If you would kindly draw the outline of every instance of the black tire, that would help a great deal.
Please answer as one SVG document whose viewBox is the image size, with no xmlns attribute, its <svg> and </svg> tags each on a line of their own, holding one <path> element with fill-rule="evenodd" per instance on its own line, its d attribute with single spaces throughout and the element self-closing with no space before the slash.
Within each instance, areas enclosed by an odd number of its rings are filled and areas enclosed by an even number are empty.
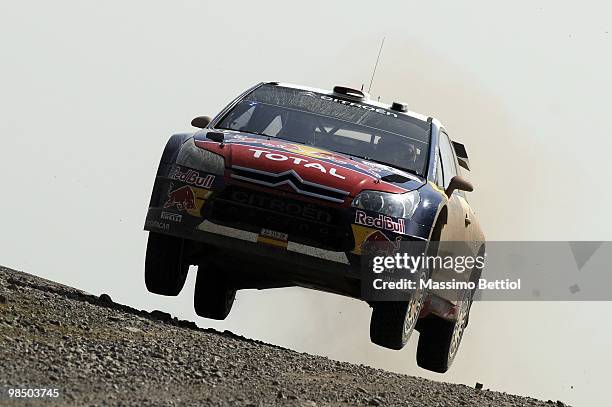
<svg viewBox="0 0 612 407">
<path fill-rule="evenodd" d="M 197 315 L 206 318 L 218 320 L 223 320 L 229 315 L 235 299 L 236 290 L 232 288 L 228 282 L 210 262 L 206 262 L 198 266 L 194 296 L 194 308 Z"/>
<path fill-rule="evenodd" d="M 422 289 L 418 289 L 413 292 L 409 301 L 391 301 L 377 302 L 372 305 L 373 309 L 370 325 L 370 338 L 373 343 L 383 347 L 395 350 L 401 350 L 407 343 L 416 325 L 426 295 Z"/>
<path fill-rule="evenodd" d="M 153 232 L 149 232 L 145 262 L 145 283 L 149 292 L 161 295 L 170 296 L 177 296 L 181 291 L 185 283 L 189 267 L 189 265 L 183 263 L 183 255 L 184 239 Z"/>
<path fill-rule="evenodd" d="M 424 369 L 440 373 L 445 373 L 451 366 L 457 353 L 469 317 L 469 313 L 471 306 L 471 292 L 468 297 L 464 302 L 463 300 L 457 321 L 448 321 L 434 315 L 429 316 L 423 322 L 419 337 L 417 352 L 417 365 Z"/>
</svg>

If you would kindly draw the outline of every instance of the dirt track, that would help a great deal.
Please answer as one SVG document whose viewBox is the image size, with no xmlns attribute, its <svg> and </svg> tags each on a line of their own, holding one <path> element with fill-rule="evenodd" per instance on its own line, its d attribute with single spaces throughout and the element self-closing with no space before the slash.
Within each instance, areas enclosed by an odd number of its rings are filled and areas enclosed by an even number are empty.
<svg viewBox="0 0 612 407">
<path fill-rule="evenodd" d="M 547 402 L 490 391 L 480 391 L 466 386 L 435 382 L 297 352 L 236 336 L 232 333 L 198 329 L 194 322 L 180 321 L 160 311 L 149 313 L 113 303 L 108 296 L 97 297 L 78 290 L 23 273 L 0 267 L 0 389 L 5 393 L 0 396 L 0 405 L 164 405 L 245 406 L 287 405 L 292 406 L 347 406 L 360 405 L 405 406 L 563 406 L 561 402 Z M 10 400 L 6 395 L 7 387 L 32 388 L 58 388 L 59 398 Z"/>
</svg>

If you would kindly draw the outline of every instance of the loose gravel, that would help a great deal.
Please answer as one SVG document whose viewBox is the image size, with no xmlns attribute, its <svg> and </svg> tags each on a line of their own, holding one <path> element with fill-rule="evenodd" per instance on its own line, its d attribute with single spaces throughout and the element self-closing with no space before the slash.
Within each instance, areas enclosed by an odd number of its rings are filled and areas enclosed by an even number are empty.
<svg viewBox="0 0 612 407">
<path fill-rule="evenodd" d="M 565 406 L 562 402 L 544 401 L 460 385 L 436 382 L 297 352 L 238 336 L 232 333 L 198 328 L 194 322 L 179 320 L 162 311 L 145 312 L 115 303 L 109 295 L 94 296 L 79 290 L 0 266 L 0 388 L 4 393 L 0 398 L 0 405 L 29 405 L 218 406 L 496 406 Z M 6 397 L 9 388 L 59 388 L 59 397 L 42 399 L 16 399 Z"/>
</svg>

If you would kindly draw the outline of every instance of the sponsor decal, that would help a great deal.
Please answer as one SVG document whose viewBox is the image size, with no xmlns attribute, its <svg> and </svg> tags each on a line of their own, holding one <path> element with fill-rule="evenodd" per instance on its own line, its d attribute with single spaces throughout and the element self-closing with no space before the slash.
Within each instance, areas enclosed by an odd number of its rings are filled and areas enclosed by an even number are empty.
<svg viewBox="0 0 612 407">
<path fill-rule="evenodd" d="M 332 152 L 326 151 L 316 147 L 307 146 L 296 144 L 290 144 L 285 143 L 276 147 L 286 150 L 291 153 L 291 152 L 313 158 L 316 158 L 330 161 L 337 164 L 344 165 L 348 165 L 352 164 L 350 160 L 345 159 L 341 156 Z"/>
<path fill-rule="evenodd" d="M 401 234 L 405 234 L 405 226 L 404 219 L 395 219 L 391 217 L 381 214 L 377 216 L 371 216 L 360 210 L 356 210 L 355 223 L 361 225 L 372 227 L 379 229 L 386 230 L 397 233 Z"/>
<path fill-rule="evenodd" d="M 366 110 L 371 111 L 389 116 L 398 117 L 397 114 L 393 113 L 381 108 L 373 107 L 375 106 L 366 105 L 348 101 L 347 100 L 339 99 L 324 95 L 319 97 L 324 100 L 331 101 L 342 104 L 360 108 Z"/>
<path fill-rule="evenodd" d="M 164 208 L 176 207 L 177 209 L 181 211 L 195 208 L 195 202 L 193 190 L 189 186 L 184 186 L 170 192 L 168 196 L 168 199 L 164 205 Z"/>
<path fill-rule="evenodd" d="M 283 152 L 289 154 L 295 154 L 336 164 L 349 170 L 355 171 L 373 178 L 378 179 L 385 175 L 399 173 L 404 176 L 411 179 L 419 179 L 412 175 L 404 172 L 392 167 L 372 162 L 356 157 L 349 159 L 338 153 L 328 151 L 317 147 L 307 146 L 280 141 L 272 140 L 265 140 L 237 134 L 230 137 L 225 140 L 225 144 L 236 144 L 251 147 L 260 147 L 273 149 L 277 152 Z M 266 153 L 271 153 L 270 151 L 262 150 Z M 204 142 L 201 139 L 197 142 Z M 337 169 L 332 172 L 337 173 Z M 289 156 L 288 159 L 293 159 Z"/>
<path fill-rule="evenodd" d="M 169 212 L 166 212 L 162 211 L 161 214 L 160 218 L 163 220 L 168 220 L 174 222 L 181 222 L 182 220 L 182 215 Z"/>
<path fill-rule="evenodd" d="M 328 224 L 332 222 L 332 215 L 326 211 L 310 204 L 305 204 L 298 201 L 289 201 L 265 195 L 238 190 L 234 190 L 231 195 L 231 199 L 236 202 L 270 210 L 276 212 L 298 217 L 304 219 Z"/>
<path fill-rule="evenodd" d="M 305 158 L 292 156 L 281 154 L 277 152 L 273 152 L 265 150 L 251 148 L 248 150 L 254 152 L 253 158 L 259 159 L 263 156 L 267 159 L 274 161 L 291 161 L 294 165 L 301 166 L 305 168 L 315 168 L 324 173 L 341 179 L 345 179 L 346 177 L 342 175 L 337 173 L 337 169 L 335 167 L 327 168 L 321 164 L 316 162 L 311 162 Z"/>
<path fill-rule="evenodd" d="M 368 236 L 365 240 L 362 245 L 362 251 L 366 254 L 377 254 L 392 255 L 400 249 L 400 245 L 402 237 L 398 236 L 393 240 L 389 239 L 385 234 L 377 230 Z"/>
<path fill-rule="evenodd" d="M 342 165 L 353 165 L 355 164 L 354 160 L 349 160 L 344 158 L 336 153 L 321 149 L 317 147 L 307 146 L 280 141 L 270 140 L 263 140 L 241 135 L 234 135 L 232 140 L 228 140 L 227 143 L 231 143 L 242 144 L 255 147 L 256 146 L 260 146 L 283 151 L 285 152 L 298 154 L 313 158 L 327 160 Z"/>
<path fill-rule="evenodd" d="M 212 192 L 207 190 L 188 186 L 186 185 L 173 190 L 173 186 L 171 183 L 167 201 L 163 205 L 163 209 L 174 208 L 180 211 L 184 211 L 193 216 L 201 216 L 200 212 L 204 203 Z"/>
<path fill-rule="evenodd" d="M 367 255 L 376 254 L 391 255 L 400 249 L 400 244 L 402 240 L 402 236 L 396 236 L 394 240 L 388 237 L 383 231 L 354 224 L 351 225 L 355 242 L 355 247 L 352 252 L 358 255 Z"/>
<path fill-rule="evenodd" d="M 170 229 L 170 225 L 167 223 L 162 222 L 154 220 L 147 220 L 145 223 L 145 227 L 159 229 L 167 231 Z"/>
<path fill-rule="evenodd" d="M 210 189 L 215 178 L 215 176 L 210 174 L 206 174 L 205 176 L 201 176 L 199 172 L 195 170 L 189 169 L 185 172 L 180 171 L 182 170 L 178 166 L 170 176 L 170 178 L 179 181 L 184 182 L 188 184 L 207 189 Z"/>
</svg>

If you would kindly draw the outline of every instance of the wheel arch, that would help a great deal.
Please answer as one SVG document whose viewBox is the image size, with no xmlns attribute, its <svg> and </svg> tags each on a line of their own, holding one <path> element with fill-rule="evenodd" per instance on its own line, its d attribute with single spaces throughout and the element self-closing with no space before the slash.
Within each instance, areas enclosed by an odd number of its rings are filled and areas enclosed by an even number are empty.
<svg viewBox="0 0 612 407">
<path fill-rule="evenodd" d="M 170 165 L 173 165 L 177 157 L 179 149 L 186 140 L 193 136 L 193 133 L 182 133 L 172 135 L 167 141 L 161 156 L 160 161 L 157 172 L 157 176 L 164 176 L 168 174 Z"/>
<path fill-rule="evenodd" d="M 484 267 L 480 268 L 475 264 L 471 274 L 470 277 L 470 281 L 478 281 L 480 278 L 484 269 Z M 476 255 L 477 257 L 482 256 L 486 256 L 486 242 L 482 242 L 477 251 L 476 250 Z"/>
<path fill-rule="evenodd" d="M 184 142 L 194 135 L 191 133 L 182 133 L 180 134 L 175 134 L 170 137 L 166 143 L 159 162 L 149 204 L 150 207 L 154 206 L 159 202 L 162 192 L 157 182 L 158 178 L 168 176 L 172 166 L 175 162 L 180 148 Z"/>
<path fill-rule="evenodd" d="M 429 241 L 439 241 L 440 239 L 442 227 L 447 223 L 448 219 L 448 208 L 445 203 L 441 203 L 438 211 L 436 215 L 432 224 L 428 238 Z"/>
</svg>

